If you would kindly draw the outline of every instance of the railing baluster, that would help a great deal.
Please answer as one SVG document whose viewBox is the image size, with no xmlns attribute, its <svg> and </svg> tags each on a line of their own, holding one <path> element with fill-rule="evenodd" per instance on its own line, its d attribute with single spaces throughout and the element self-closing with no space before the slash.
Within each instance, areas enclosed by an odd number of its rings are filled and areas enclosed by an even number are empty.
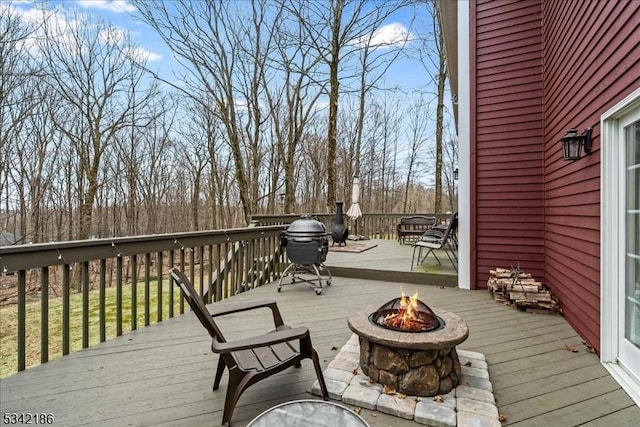
<svg viewBox="0 0 640 427">
<path fill-rule="evenodd" d="M 70 350 L 70 264 L 64 264 L 63 269 L 63 281 L 62 286 L 63 286 L 62 309 L 62 354 L 65 355 L 69 354 Z"/>
<path fill-rule="evenodd" d="M 201 246 L 198 248 L 199 258 L 200 258 L 199 265 L 200 265 L 199 272 L 199 281 L 200 295 L 203 296 L 205 295 L 204 273 L 205 266 L 204 257 L 204 248 L 205 247 Z"/>
<path fill-rule="evenodd" d="M 256 281 L 257 277 L 257 270 L 256 247 L 256 240 L 248 240 L 249 247 L 248 256 L 249 260 L 248 264 L 250 273 L 249 286 L 250 289 L 254 289 L 257 285 Z"/>
<path fill-rule="evenodd" d="M 245 281 L 246 273 L 245 275 L 246 261 L 245 263 L 246 256 L 245 245 L 243 241 L 242 241 L 237 244 L 238 252 L 237 260 L 235 264 L 236 274 L 236 282 L 234 292 L 235 295 L 244 291 Z"/>
<path fill-rule="evenodd" d="M 180 250 L 180 268 L 184 273 L 185 269 L 185 250 L 183 246 Z M 180 314 L 184 314 L 185 302 L 184 296 L 182 292 L 180 292 L 180 297 L 179 310 Z"/>
<path fill-rule="evenodd" d="M 252 258 L 251 262 L 253 274 L 253 282 L 252 287 L 254 288 L 258 287 L 262 269 L 260 261 L 259 254 L 260 245 L 262 238 L 252 241 Z"/>
<path fill-rule="evenodd" d="M 43 267 L 40 272 L 41 276 L 41 351 L 40 358 L 42 364 L 48 361 L 49 335 L 49 267 Z"/>
<path fill-rule="evenodd" d="M 150 323 L 150 275 L 151 257 L 151 253 L 145 253 L 145 272 L 144 295 L 145 302 L 144 311 L 144 323 L 147 327 Z"/>
<path fill-rule="evenodd" d="M 106 341 L 106 264 L 106 259 L 100 259 L 100 267 L 99 290 L 99 320 L 100 338 L 100 342 Z"/>
<path fill-rule="evenodd" d="M 256 243 L 255 247 L 256 253 L 256 266 L 258 273 L 257 278 L 257 282 L 256 286 L 262 286 L 264 283 L 264 278 L 268 273 L 268 265 L 264 261 L 263 254 L 264 256 L 264 237 L 261 237 Z"/>
<path fill-rule="evenodd" d="M 173 318 L 174 316 L 174 286 L 171 279 L 169 277 L 169 318 Z M 171 269 L 174 265 L 174 251 L 173 249 L 169 251 L 169 254 L 168 265 Z"/>
<path fill-rule="evenodd" d="M 196 263 L 195 256 L 195 250 L 194 248 L 190 248 L 189 253 L 189 265 L 190 263 L 189 272 L 189 278 L 195 289 L 197 289 L 195 282 L 195 261 Z M 202 295 L 201 292 L 200 295 Z"/>
<path fill-rule="evenodd" d="M 82 348 L 89 348 L 89 289 L 90 285 L 89 280 L 89 263 L 90 262 L 86 261 L 81 264 L 82 266 L 81 270 L 82 272 L 82 318 Z"/>
<path fill-rule="evenodd" d="M 215 291 L 213 283 L 214 266 L 213 259 L 213 245 L 207 245 L 208 257 L 208 291 L 207 295 L 208 295 L 206 303 L 211 303 L 214 299 L 214 293 Z"/>
<path fill-rule="evenodd" d="M 23 371 L 26 367 L 26 271 L 21 269 L 18 273 L 18 305 L 17 309 L 18 313 L 18 367 L 18 371 Z"/>
<path fill-rule="evenodd" d="M 225 252 L 226 253 L 227 261 L 225 264 L 225 273 L 226 277 L 225 281 L 226 285 L 226 298 L 227 298 L 233 295 L 234 279 L 233 275 L 234 271 L 233 264 L 235 260 L 234 243 L 227 243 L 227 248 Z"/>
<path fill-rule="evenodd" d="M 137 329 L 137 280 L 138 282 L 137 271 L 138 267 L 137 262 L 137 255 L 130 255 L 131 281 L 131 319 L 131 330 L 133 331 Z"/>
<path fill-rule="evenodd" d="M 157 289 L 157 308 L 156 306 L 157 314 L 157 322 L 161 322 L 163 319 L 163 283 L 163 273 L 162 275 L 163 267 L 163 251 L 157 252 L 156 265 Z"/>
<path fill-rule="evenodd" d="M 215 265 L 216 267 L 216 280 L 215 301 L 220 301 L 223 297 L 222 277 L 221 270 L 222 266 L 221 257 L 223 244 L 217 244 L 216 247 Z"/>
<path fill-rule="evenodd" d="M 120 255 L 117 257 L 116 276 L 116 336 L 121 336 L 123 332 L 123 259 Z"/>
</svg>

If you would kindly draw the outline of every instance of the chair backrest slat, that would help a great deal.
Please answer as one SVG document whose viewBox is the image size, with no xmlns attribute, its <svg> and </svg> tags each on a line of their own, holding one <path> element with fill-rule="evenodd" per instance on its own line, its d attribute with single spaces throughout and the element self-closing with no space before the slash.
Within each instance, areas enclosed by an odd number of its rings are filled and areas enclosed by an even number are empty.
<svg viewBox="0 0 640 427">
<path fill-rule="evenodd" d="M 207 330 L 212 338 L 216 338 L 220 342 L 226 342 L 222 333 L 215 323 L 204 302 L 200 296 L 196 292 L 191 283 L 184 273 L 176 268 L 172 268 L 170 271 L 170 275 L 183 292 L 186 299 L 192 310 L 196 315 L 202 324 Z"/>
<path fill-rule="evenodd" d="M 443 236 L 443 240 L 448 238 L 453 237 L 453 235 L 457 229 L 458 225 L 458 212 L 454 212 L 450 218 L 448 226 Z"/>
</svg>

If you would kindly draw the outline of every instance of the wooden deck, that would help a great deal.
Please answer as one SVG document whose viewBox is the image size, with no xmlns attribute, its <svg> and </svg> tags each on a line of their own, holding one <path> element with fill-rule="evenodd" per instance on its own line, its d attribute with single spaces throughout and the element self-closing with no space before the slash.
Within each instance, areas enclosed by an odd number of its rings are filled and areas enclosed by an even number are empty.
<svg viewBox="0 0 640 427">
<path fill-rule="evenodd" d="M 597 356 L 589 351 L 561 316 L 525 313 L 495 302 L 486 291 L 466 291 L 451 287 L 409 284 L 392 281 L 338 277 L 334 272 L 333 284 L 318 297 L 307 284 L 286 285 L 279 294 L 274 283 L 215 304 L 226 305 L 236 302 L 259 299 L 276 299 L 287 324 L 308 326 L 324 368 L 351 335 L 346 320 L 353 309 L 368 305 L 380 305 L 400 294 L 418 291 L 421 299 L 431 306 L 455 312 L 467 320 L 471 336 L 459 347 L 486 354 L 499 412 L 507 416 L 504 426 L 640 426 L 640 410 L 600 364 Z M 193 314 L 187 314 L 137 331 L 88 349 L 0 380 L 0 404 L 2 413 L 54 413 L 56 425 L 163 426 L 220 425 L 226 390 L 226 373 L 219 391 L 211 391 L 217 357 L 210 352 L 210 339 Z M 301 369 L 290 369 L 252 386 L 241 396 L 232 421 L 234 426 L 242 426 L 266 409 L 286 401 L 313 397 L 308 393 L 315 379 L 312 364 L 305 360 Z M 245 316 L 228 316 L 222 324 L 228 336 L 244 337 L 269 329 L 270 315 L 265 309 Z M 373 426 L 416 426 L 421 424 L 362 409 L 361 415 Z M 369 258 L 380 256 L 380 251 L 360 253 L 360 266 L 373 262 L 373 267 L 385 267 L 382 258 L 372 262 Z M 339 258 L 330 252 L 329 259 L 337 269 Z M 407 246 L 409 257 L 403 259 L 408 271 L 411 246 Z M 575 346 L 579 352 L 567 351 L 566 346 Z M 395 256 L 388 252 L 385 260 Z"/>
<path fill-rule="evenodd" d="M 411 243 L 400 244 L 394 240 L 363 240 L 359 241 L 348 241 L 347 247 L 370 244 L 376 247 L 357 253 L 334 252 L 331 248 L 327 258 L 326 264 L 333 274 L 338 276 L 377 280 L 396 281 L 400 282 L 427 285 L 450 286 L 457 286 L 457 272 L 443 251 L 437 249 L 436 254 L 442 263 L 440 266 L 432 255 L 422 262 L 411 269 L 413 247 Z"/>
</svg>

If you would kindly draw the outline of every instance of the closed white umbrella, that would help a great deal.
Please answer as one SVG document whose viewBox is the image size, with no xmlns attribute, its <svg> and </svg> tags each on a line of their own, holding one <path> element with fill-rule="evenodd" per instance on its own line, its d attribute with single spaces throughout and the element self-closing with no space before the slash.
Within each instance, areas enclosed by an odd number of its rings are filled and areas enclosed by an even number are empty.
<svg viewBox="0 0 640 427">
<path fill-rule="evenodd" d="M 354 220 L 362 216 L 362 213 L 359 204 L 360 186 L 358 177 L 355 177 L 353 182 L 352 193 L 351 205 L 346 213 L 347 216 Z"/>
<path fill-rule="evenodd" d="M 356 240 L 360 237 L 358 236 L 357 223 L 357 219 L 362 216 L 362 213 L 359 204 L 360 186 L 358 177 L 354 177 L 352 189 L 352 203 L 348 210 L 345 214 L 349 217 L 354 221 L 354 225 L 355 231 L 354 236 Z"/>
</svg>

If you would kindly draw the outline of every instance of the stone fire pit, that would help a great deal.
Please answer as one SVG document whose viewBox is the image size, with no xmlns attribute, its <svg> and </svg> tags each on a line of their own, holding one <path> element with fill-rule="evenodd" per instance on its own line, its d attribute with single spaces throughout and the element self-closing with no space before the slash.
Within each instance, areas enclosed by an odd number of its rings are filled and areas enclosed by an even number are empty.
<svg viewBox="0 0 640 427">
<path fill-rule="evenodd" d="M 403 332 L 386 329 L 371 322 L 368 316 L 377 309 L 371 306 L 358 312 L 348 319 L 349 328 L 359 336 L 360 348 L 360 369 L 374 382 L 378 382 L 404 394 L 418 396 L 433 396 L 447 393 L 457 386 L 461 375 L 461 368 L 455 346 L 465 341 L 468 336 L 468 327 L 465 321 L 456 314 L 442 310 L 432 309 L 444 324 L 441 328 L 427 332 Z"/>
</svg>

